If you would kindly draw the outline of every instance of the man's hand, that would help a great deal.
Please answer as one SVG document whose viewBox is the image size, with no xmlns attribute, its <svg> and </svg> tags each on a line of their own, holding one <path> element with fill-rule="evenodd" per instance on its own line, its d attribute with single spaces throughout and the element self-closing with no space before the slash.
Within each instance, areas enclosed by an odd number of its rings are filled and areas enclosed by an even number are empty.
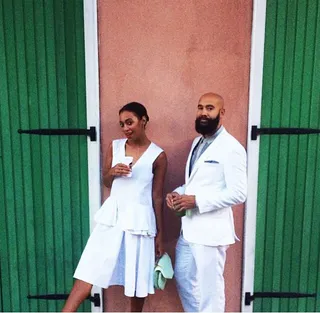
<svg viewBox="0 0 320 313">
<path fill-rule="evenodd" d="M 174 206 L 173 200 L 180 196 L 177 192 L 171 192 L 173 193 L 168 193 L 166 197 L 166 201 L 167 205 L 169 208 L 174 210 L 175 209 Z"/>
<path fill-rule="evenodd" d="M 188 209 L 192 209 L 196 207 L 195 195 L 180 195 L 178 196 L 173 198 L 173 208 L 175 211 L 180 212 Z"/>
</svg>

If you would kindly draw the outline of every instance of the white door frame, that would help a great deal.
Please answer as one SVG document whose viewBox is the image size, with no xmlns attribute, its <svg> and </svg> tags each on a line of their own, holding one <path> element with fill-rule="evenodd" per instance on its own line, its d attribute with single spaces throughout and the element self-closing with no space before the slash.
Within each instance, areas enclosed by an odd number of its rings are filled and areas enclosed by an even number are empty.
<svg viewBox="0 0 320 313">
<path fill-rule="evenodd" d="M 255 141 L 251 141 L 251 126 L 254 125 L 260 126 L 262 87 L 264 46 L 265 30 L 266 6 L 266 0 L 253 0 L 253 15 L 252 34 L 251 57 L 249 101 L 248 132 L 247 150 L 248 160 L 248 195 L 246 203 L 244 238 L 243 268 L 242 279 L 241 312 L 252 312 L 253 305 L 246 306 L 244 302 L 245 292 L 253 293 L 254 283 L 254 268 L 256 225 L 257 197 L 259 157 L 259 138 Z M 90 232 L 94 227 L 93 216 L 100 207 L 101 203 L 100 166 L 100 124 L 99 101 L 99 74 L 98 39 L 97 0 L 84 0 L 84 15 L 85 49 L 86 87 L 87 127 L 95 126 L 97 133 L 97 141 L 93 142 L 88 139 L 88 170 L 89 192 L 90 222 Z M 101 306 L 97 308 L 92 305 L 92 312 L 102 312 L 103 308 L 102 288 L 93 287 L 92 293 L 99 293 L 101 300 Z"/>
<path fill-rule="evenodd" d="M 97 141 L 92 141 L 88 138 L 87 144 L 88 154 L 88 180 L 90 227 L 90 233 L 92 232 L 94 225 L 93 217 L 96 212 L 101 206 L 101 190 L 100 167 L 100 128 L 99 93 L 99 70 L 98 47 L 98 32 L 97 9 L 97 0 L 84 0 L 84 24 L 85 46 L 85 61 L 86 83 L 86 93 L 87 127 L 93 126 L 96 127 L 97 137 Z M 92 303 L 91 308 L 92 312 L 103 312 L 103 298 L 102 289 L 95 286 L 92 289 L 92 294 L 96 293 L 100 293 L 101 307 L 95 307 Z"/>
<path fill-rule="evenodd" d="M 253 293 L 254 287 L 254 274 L 255 252 L 256 226 L 257 197 L 258 181 L 259 157 L 259 146 L 260 142 L 259 138 L 253 142 L 251 139 L 251 126 L 255 125 L 260 126 L 262 90 L 263 68 L 265 33 L 266 5 L 267 0 L 254 0 L 253 5 L 253 17 L 252 32 L 251 51 L 249 99 L 248 132 L 247 145 L 248 167 L 248 194 L 246 204 L 245 216 L 244 237 L 243 268 L 242 278 L 241 309 L 242 312 L 252 312 L 253 308 L 253 302 L 249 305 L 245 305 L 245 292 Z"/>
</svg>

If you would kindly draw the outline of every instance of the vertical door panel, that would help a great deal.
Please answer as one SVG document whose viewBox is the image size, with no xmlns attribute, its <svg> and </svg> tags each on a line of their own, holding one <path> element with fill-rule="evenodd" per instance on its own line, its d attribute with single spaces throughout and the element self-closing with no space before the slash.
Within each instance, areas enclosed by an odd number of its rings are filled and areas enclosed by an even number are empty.
<svg viewBox="0 0 320 313">
<path fill-rule="evenodd" d="M 255 279 L 254 291 L 285 291 L 309 293 L 320 292 L 320 276 L 319 240 L 320 220 L 319 208 L 320 202 L 319 192 L 320 182 L 319 172 L 320 164 L 320 135 L 293 136 L 261 136 L 257 216 L 257 229 Z M 267 0 L 267 9 L 263 87 L 261 127 L 295 127 L 320 128 L 320 65 L 319 61 L 320 45 L 320 5 L 318 1 L 295 1 L 287 0 L 283 1 Z M 254 300 L 254 311 L 320 311 L 320 301 L 313 298 L 291 299 L 258 299 Z"/>
<path fill-rule="evenodd" d="M 1 155 L 0 189 L 1 193 L 0 246 L 1 259 L 0 298 L 3 311 L 60 311 L 64 301 L 28 300 L 26 295 L 65 293 L 69 291 L 73 282 L 72 276 L 89 233 L 88 180 L 87 166 L 87 138 L 83 137 L 19 135 L 17 129 L 48 128 L 86 128 L 83 9 L 83 2 L 78 0 L 31 0 L 0 0 L 0 63 L 0 78 Z M 86 303 L 80 310 L 90 310 L 90 304 Z"/>
</svg>

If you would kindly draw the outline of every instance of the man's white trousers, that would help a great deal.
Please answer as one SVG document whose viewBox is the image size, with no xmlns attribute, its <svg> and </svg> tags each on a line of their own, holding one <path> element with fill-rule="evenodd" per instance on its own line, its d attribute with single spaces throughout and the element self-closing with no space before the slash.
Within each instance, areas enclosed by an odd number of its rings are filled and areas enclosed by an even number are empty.
<svg viewBox="0 0 320 313">
<path fill-rule="evenodd" d="M 225 263 L 227 246 L 220 246 L 214 247 L 191 243 L 186 241 L 181 234 L 176 247 L 175 273 L 175 277 L 179 294 L 185 312 L 224 312 L 225 308 L 224 276 L 223 275 Z"/>
</svg>

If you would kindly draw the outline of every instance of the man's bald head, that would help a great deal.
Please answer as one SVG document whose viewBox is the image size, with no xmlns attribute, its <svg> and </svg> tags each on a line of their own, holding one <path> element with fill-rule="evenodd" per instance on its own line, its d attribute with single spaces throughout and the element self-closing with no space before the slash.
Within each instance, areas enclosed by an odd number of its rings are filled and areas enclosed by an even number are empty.
<svg viewBox="0 0 320 313">
<path fill-rule="evenodd" d="M 199 103 L 208 103 L 212 102 L 212 105 L 213 104 L 217 106 L 221 109 L 224 107 L 224 101 L 223 97 L 216 93 L 210 92 L 209 92 L 202 95 L 199 100 Z"/>
</svg>

